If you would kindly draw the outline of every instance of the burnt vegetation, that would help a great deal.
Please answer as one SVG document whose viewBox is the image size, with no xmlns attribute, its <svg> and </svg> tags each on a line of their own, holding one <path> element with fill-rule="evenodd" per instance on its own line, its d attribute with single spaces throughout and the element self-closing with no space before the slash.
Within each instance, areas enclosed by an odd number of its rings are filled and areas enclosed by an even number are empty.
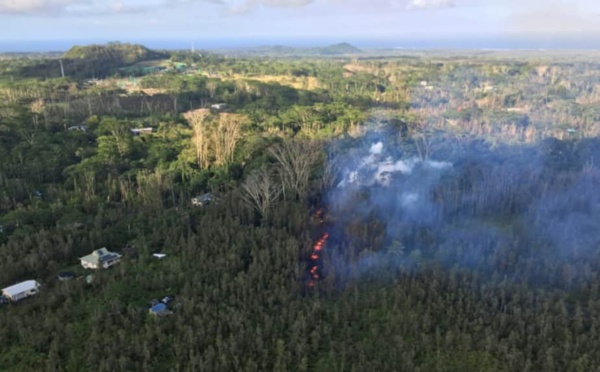
<svg viewBox="0 0 600 372">
<path fill-rule="evenodd" d="M 0 304 L 0 370 L 112 371 L 119 370 L 230 371 L 495 371 L 499 370 L 592 371 L 600 367 L 600 232 L 598 89 L 600 78 L 594 63 L 548 59 L 421 56 L 310 59 L 236 58 L 207 53 L 155 52 L 134 46 L 110 45 L 72 50 L 64 59 L 94 64 L 97 59 L 115 59 L 107 78 L 90 82 L 96 72 L 83 67 L 80 75 L 46 74 L 40 59 L 7 58 L 0 61 L 0 288 L 31 278 L 43 284 L 38 295 L 18 303 Z M 123 261 L 108 270 L 94 272 L 91 281 L 77 260 L 102 246 L 123 255 Z M 164 69 L 130 77 L 113 73 L 140 61 L 159 58 Z M 152 300 L 172 296 L 169 316 L 157 317 L 147 313 Z M 194 206 L 191 199 L 210 195 L 210 203 Z M 59 281 L 58 273 L 72 273 L 75 279 Z"/>
</svg>

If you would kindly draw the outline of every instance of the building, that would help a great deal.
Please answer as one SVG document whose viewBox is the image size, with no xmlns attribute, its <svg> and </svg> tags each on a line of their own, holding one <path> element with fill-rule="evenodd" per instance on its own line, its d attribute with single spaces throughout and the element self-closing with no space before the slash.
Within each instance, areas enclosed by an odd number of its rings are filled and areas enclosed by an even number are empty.
<svg viewBox="0 0 600 372">
<path fill-rule="evenodd" d="M 57 279 L 60 281 L 67 281 L 71 280 L 75 278 L 75 274 L 72 272 L 62 272 L 58 274 L 57 275 Z"/>
<path fill-rule="evenodd" d="M 149 309 L 149 313 L 155 316 L 163 316 L 168 315 L 173 313 L 170 311 L 165 303 L 158 303 L 154 305 Z"/>
<path fill-rule="evenodd" d="M 23 299 L 37 294 L 39 290 L 40 285 L 37 281 L 33 280 L 28 280 L 3 289 L 2 291 L 2 295 L 9 300 L 15 302 Z"/>
<path fill-rule="evenodd" d="M 212 104 L 211 107 L 212 109 L 217 110 L 223 110 L 227 108 L 227 104 L 223 103 L 218 103 L 216 104 Z"/>
<path fill-rule="evenodd" d="M 212 194 L 208 193 L 203 195 L 192 198 L 191 201 L 194 206 L 204 206 L 209 204 L 213 202 L 214 201 L 214 197 Z"/>
<path fill-rule="evenodd" d="M 138 136 L 144 134 L 149 134 L 153 133 L 153 128 L 149 127 L 145 128 L 136 128 L 130 129 L 131 133 L 135 136 Z"/>
<path fill-rule="evenodd" d="M 90 269 L 98 269 L 102 268 L 105 269 L 110 267 L 120 262 L 122 255 L 109 251 L 105 248 L 101 248 L 94 251 L 89 255 L 80 258 L 81 264 L 83 268 Z"/>
<path fill-rule="evenodd" d="M 68 131 L 77 131 L 86 132 L 87 130 L 87 126 L 83 125 L 79 125 L 77 126 L 72 126 L 67 128 Z"/>
</svg>

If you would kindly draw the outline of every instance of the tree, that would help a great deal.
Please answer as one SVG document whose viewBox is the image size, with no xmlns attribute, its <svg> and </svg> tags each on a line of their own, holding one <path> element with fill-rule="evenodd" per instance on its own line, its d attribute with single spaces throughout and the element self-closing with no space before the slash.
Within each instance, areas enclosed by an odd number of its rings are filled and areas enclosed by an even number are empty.
<svg viewBox="0 0 600 372">
<path fill-rule="evenodd" d="M 306 195 L 311 174 L 314 169 L 324 158 L 321 144 L 313 141 L 305 141 L 293 140 L 278 144 L 269 150 L 270 154 L 275 157 L 278 163 L 277 171 L 281 179 L 284 195 L 286 197 L 285 191 L 289 190 L 294 192 L 295 196 L 302 198 Z"/>
<path fill-rule="evenodd" d="M 99 133 L 109 134 L 113 139 L 119 154 L 122 157 L 130 153 L 132 145 L 131 134 L 128 127 L 127 123 L 121 120 L 117 120 L 113 118 L 108 118 L 102 120 L 99 126 Z M 100 140 L 103 137 L 99 137 Z"/>
<path fill-rule="evenodd" d="M 246 179 L 241 186 L 242 196 L 243 199 L 250 208 L 254 209 L 260 213 L 262 217 L 266 217 L 272 205 L 279 197 L 282 191 L 280 185 L 278 185 L 274 179 L 272 172 L 264 168 L 262 168 L 252 172 Z"/>
<path fill-rule="evenodd" d="M 241 136 L 242 125 L 248 120 L 243 115 L 223 113 L 219 117 L 216 130 L 214 132 L 214 146 L 216 161 L 216 165 L 222 165 L 232 163 L 236 146 Z"/>
<path fill-rule="evenodd" d="M 196 150 L 196 157 L 198 166 L 202 169 L 208 166 L 208 154 L 209 150 L 208 133 L 208 119 L 210 115 L 210 110 L 206 109 L 199 109 L 184 113 L 184 118 L 188 121 L 193 131 L 193 140 Z"/>
</svg>

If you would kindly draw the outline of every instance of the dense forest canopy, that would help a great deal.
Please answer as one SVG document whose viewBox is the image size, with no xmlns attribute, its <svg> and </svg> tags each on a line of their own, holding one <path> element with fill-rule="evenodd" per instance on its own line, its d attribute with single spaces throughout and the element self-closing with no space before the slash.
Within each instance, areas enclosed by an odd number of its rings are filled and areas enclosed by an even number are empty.
<svg viewBox="0 0 600 372">
<path fill-rule="evenodd" d="M 46 370 L 309 371 L 495 371 L 499 370 L 590 371 L 600 367 L 600 266 L 599 131 L 600 75 L 594 58 L 573 59 L 572 63 L 550 58 L 413 54 L 401 55 L 295 59 L 266 56 L 240 57 L 202 52 L 157 52 L 135 45 L 115 44 L 74 48 L 62 57 L 64 78 L 57 58 L 12 57 L 0 60 L 0 287 L 35 279 L 42 285 L 38 295 L 15 303 L 0 303 L 0 371 Z M 78 259 L 102 247 L 124 256 L 121 262 L 107 270 L 84 270 Z M 156 317 L 148 309 L 167 296 L 170 316 Z"/>
</svg>

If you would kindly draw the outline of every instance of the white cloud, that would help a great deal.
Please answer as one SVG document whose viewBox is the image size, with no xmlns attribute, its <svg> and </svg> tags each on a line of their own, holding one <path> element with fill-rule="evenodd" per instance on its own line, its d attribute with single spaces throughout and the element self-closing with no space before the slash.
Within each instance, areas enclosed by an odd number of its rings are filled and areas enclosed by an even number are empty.
<svg viewBox="0 0 600 372">
<path fill-rule="evenodd" d="M 226 12 L 229 14 L 246 14 L 251 12 L 256 9 L 263 7 L 268 8 L 298 8 L 306 6 L 313 2 L 313 0 L 246 0 L 241 3 L 229 3 L 224 4 L 226 7 Z"/>
<path fill-rule="evenodd" d="M 408 9 L 435 9 L 453 7 L 454 3 L 450 0 L 411 0 L 407 6 Z"/>
<path fill-rule="evenodd" d="M 148 4 L 147 1 L 142 2 L 133 0 L 0 0 L 0 15 L 60 16 L 64 15 L 81 16 L 110 15 L 128 13 L 139 13 L 150 9 L 154 6 L 165 6 L 165 0 Z"/>
<path fill-rule="evenodd" d="M 90 2 L 87 0 L 0 0 L 0 14 L 16 14 L 39 13 L 50 13 L 64 11 L 69 5 L 86 4 Z"/>
</svg>

